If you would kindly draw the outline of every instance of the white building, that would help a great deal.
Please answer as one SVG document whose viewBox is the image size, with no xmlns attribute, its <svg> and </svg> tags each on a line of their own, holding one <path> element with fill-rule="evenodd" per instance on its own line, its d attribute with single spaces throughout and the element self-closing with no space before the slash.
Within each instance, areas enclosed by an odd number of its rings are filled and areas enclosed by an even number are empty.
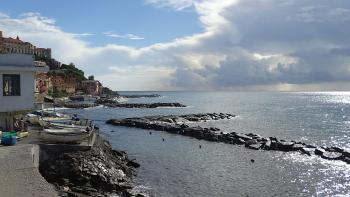
<svg viewBox="0 0 350 197">
<path fill-rule="evenodd" d="M 49 67 L 39 67 L 35 66 L 33 58 L 31 55 L 19 54 L 0 54 L 0 127 L 4 130 L 13 130 L 13 121 L 14 117 L 22 114 L 31 110 L 32 110 L 34 103 L 35 81 L 35 74 L 39 72 L 47 72 Z"/>
</svg>

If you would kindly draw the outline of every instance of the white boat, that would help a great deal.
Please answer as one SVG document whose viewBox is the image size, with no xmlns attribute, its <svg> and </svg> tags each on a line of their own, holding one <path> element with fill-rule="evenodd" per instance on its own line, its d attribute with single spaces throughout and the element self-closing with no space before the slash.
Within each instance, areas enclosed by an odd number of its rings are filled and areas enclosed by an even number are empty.
<svg viewBox="0 0 350 197">
<path fill-rule="evenodd" d="M 41 133 L 40 131 L 40 136 L 42 140 L 47 142 L 62 143 L 77 143 L 82 141 L 86 139 L 91 135 L 92 131 L 87 131 L 83 129 L 77 128 L 66 128 L 62 129 L 44 129 Z"/>
<path fill-rule="evenodd" d="M 48 121 L 63 120 L 67 120 L 71 118 L 70 116 L 64 114 L 53 112 L 48 113 L 44 114 L 46 116 L 42 116 L 38 114 L 38 112 L 36 113 L 30 113 L 25 116 L 25 120 L 31 124 L 33 125 L 37 125 L 40 124 L 40 120 Z"/>
<path fill-rule="evenodd" d="M 72 128 L 85 129 L 88 127 L 93 130 L 94 129 L 94 125 L 93 125 L 91 120 L 87 120 L 87 119 L 77 121 L 59 122 L 50 122 L 43 119 L 38 121 L 39 125 L 43 127 L 44 128 Z"/>
</svg>

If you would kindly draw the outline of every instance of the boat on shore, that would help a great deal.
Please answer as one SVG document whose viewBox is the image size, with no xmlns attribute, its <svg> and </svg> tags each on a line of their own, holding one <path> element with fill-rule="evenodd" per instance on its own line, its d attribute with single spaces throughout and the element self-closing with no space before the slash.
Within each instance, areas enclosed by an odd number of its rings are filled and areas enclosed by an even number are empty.
<svg viewBox="0 0 350 197">
<path fill-rule="evenodd" d="M 67 115 L 61 113 L 49 111 L 39 110 L 28 114 L 25 117 L 25 121 L 26 121 L 33 125 L 39 125 L 39 121 L 41 120 L 48 121 L 67 120 L 72 118 L 71 117 Z"/>
<path fill-rule="evenodd" d="M 78 128 L 54 128 L 52 129 L 45 129 L 41 132 L 40 133 L 40 137 L 43 141 L 47 142 L 60 143 L 78 143 L 88 138 L 89 138 L 93 131 L 91 130 L 85 130 Z"/>
<path fill-rule="evenodd" d="M 44 141 L 58 143 L 78 143 L 90 137 L 95 130 L 96 128 L 92 123 L 92 121 L 87 119 L 83 119 L 83 120 L 63 122 L 50 122 L 42 120 L 39 120 L 39 124 L 43 127 L 43 131 L 41 132 L 40 133 L 40 138 Z"/>
</svg>

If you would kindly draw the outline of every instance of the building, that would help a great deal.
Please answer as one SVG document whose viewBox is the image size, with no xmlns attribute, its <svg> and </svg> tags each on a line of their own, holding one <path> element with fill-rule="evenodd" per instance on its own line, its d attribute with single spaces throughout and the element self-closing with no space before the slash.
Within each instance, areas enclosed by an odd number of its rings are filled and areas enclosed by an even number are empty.
<svg viewBox="0 0 350 197">
<path fill-rule="evenodd" d="M 40 60 L 41 59 L 49 60 L 52 59 L 51 56 L 51 49 L 49 48 L 35 48 L 34 52 L 35 58 Z"/>
<path fill-rule="evenodd" d="M 70 77 L 65 77 L 61 75 L 53 75 L 55 76 L 51 76 L 49 80 L 50 80 L 50 86 L 48 87 L 50 91 L 55 92 L 62 92 L 70 94 L 74 94 L 79 85 L 78 81 L 74 78 Z"/>
<path fill-rule="evenodd" d="M 35 51 L 35 46 L 28 42 L 25 42 L 21 40 L 20 39 L 18 36 L 15 38 L 10 38 L 12 37 L 7 38 L 3 37 L 3 34 L 1 30 L 0 33 L 0 38 L 1 52 L 4 53 L 12 53 L 23 54 L 34 55 Z"/>
<path fill-rule="evenodd" d="M 85 80 L 81 82 L 82 89 L 85 94 L 96 96 L 96 95 L 100 95 L 102 92 L 103 87 L 101 83 L 99 81 L 95 80 Z"/>
<path fill-rule="evenodd" d="M 31 55 L 35 56 L 35 59 L 40 60 L 50 60 L 52 59 L 51 50 L 50 48 L 38 48 L 30 43 L 22 41 L 18 36 L 15 38 L 7 37 L 9 38 L 3 37 L 3 33 L 4 32 L 0 31 L 0 53 L 7 53 L 24 54 Z"/>
<path fill-rule="evenodd" d="M 34 103 L 35 79 L 35 74 L 42 72 L 48 72 L 48 67 L 43 66 L 39 67 L 35 66 L 32 55 L 18 54 L 0 54 L 0 120 L 0 124 L 1 130 L 14 130 L 14 119 L 29 111 L 33 109 Z"/>
</svg>

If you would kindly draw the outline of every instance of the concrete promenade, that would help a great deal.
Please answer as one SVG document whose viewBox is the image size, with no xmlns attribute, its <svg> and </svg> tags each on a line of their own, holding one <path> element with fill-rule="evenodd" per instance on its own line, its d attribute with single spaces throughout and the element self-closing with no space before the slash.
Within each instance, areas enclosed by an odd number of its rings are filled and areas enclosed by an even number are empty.
<svg viewBox="0 0 350 197">
<path fill-rule="evenodd" d="M 14 146 L 0 146 L 0 196 L 3 197 L 45 197 L 58 196 L 53 186 L 46 181 L 41 175 L 38 168 L 39 164 L 39 146 L 34 144 L 19 143 Z"/>
</svg>

